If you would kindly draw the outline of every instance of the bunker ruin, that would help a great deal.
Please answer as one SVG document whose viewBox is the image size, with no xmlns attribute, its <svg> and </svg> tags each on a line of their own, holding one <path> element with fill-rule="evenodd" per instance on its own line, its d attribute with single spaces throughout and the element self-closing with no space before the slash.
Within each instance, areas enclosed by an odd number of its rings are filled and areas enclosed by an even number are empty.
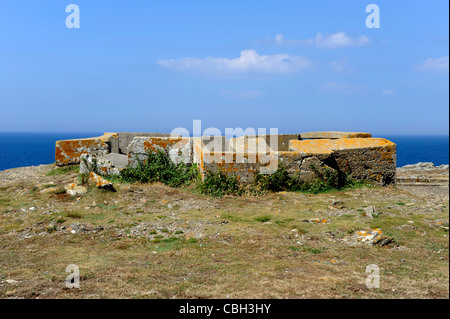
<svg viewBox="0 0 450 319">
<path fill-rule="evenodd" d="M 369 133 L 347 132 L 308 132 L 310 133 L 250 136 L 244 136 L 228 139 L 222 136 L 184 137 L 177 135 L 154 133 L 106 133 L 102 136 L 83 139 L 56 141 L 55 160 L 57 166 L 80 164 L 80 172 L 89 173 L 94 165 L 101 173 L 107 175 L 116 175 L 129 165 L 135 165 L 140 161 L 145 161 L 149 152 L 164 151 L 176 163 L 183 162 L 198 168 L 200 174 L 204 178 L 210 173 L 222 172 L 230 176 L 235 175 L 243 183 L 251 183 L 257 174 L 273 174 L 282 164 L 289 173 L 305 181 L 312 179 L 319 169 L 329 168 L 345 174 L 353 179 L 374 181 L 382 185 L 390 185 L 395 183 L 396 165 L 396 144 L 382 138 L 375 138 Z"/>
</svg>

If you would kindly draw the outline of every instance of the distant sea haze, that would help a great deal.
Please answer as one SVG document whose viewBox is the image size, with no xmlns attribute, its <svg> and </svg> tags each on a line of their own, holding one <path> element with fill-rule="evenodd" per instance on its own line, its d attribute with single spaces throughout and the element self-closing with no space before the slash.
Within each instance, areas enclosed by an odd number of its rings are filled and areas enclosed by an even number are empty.
<svg viewBox="0 0 450 319">
<path fill-rule="evenodd" d="M 12 168 L 54 163 L 55 142 L 59 140 L 83 138 L 102 135 L 102 132 L 88 132 L 86 133 L 0 133 L 0 170 L 4 170 Z M 432 162 L 436 165 L 449 164 L 449 136 L 400 136 L 379 135 L 375 136 L 385 138 L 397 144 L 397 166 L 400 167 L 409 164 L 415 164 L 419 162 Z"/>
</svg>

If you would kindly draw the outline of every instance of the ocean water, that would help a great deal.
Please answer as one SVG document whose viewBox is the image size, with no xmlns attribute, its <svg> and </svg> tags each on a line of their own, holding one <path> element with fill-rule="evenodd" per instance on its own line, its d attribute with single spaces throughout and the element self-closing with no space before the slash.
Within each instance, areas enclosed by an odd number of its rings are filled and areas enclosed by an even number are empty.
<svg viewBox="0 0 450 319">
<path fill-rule="evenodd" d="M 436 166 L 444 164 L 449 164 L 449 136 L 381 136 L 397 144 L 397 167 L 401 167 L 405 165 L 414 164 L 421 162 L 433 162 Z"/>
<path fill-rule="evenodd" d="M 60 140 L 91 137 L 103 135 L 103 133 L 96 132 L 90 133 L 0 133 L 0 170 L 26 166 L 34 166 L 42 164 L 50 164 L 55 162 L 55 142 Z"/>
<path fill-rule="evenodd" d="M 0 133 L 0 170 L 26 166 L 31 166 L 54 163 L 55 142 L 59 140 L 99 136 L 103 134 L 99 132 L 87 132 L 85 133 Z M 409 164 L 414 164 L 420 162 L 432 162 L 436 165 L 449 164 L 449 136 L 381 136 L 397 144 L 397 166 L 403 166 Z"/>
</svg>

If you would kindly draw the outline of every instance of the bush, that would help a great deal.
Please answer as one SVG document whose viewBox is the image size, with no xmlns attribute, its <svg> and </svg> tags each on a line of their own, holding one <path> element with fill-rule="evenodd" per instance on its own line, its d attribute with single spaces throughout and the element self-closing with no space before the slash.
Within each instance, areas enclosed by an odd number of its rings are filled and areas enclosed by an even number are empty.
<svg viewBox="0 0 450 319">
<path fill-rule="evenodd" d="M 268 192 L 293 191 L 307 192 L 316 194 L 346 187 L 356 187 L 357 183 L 346 176 L 326 167 L 322 169 L 312 166 L 310 167 L 317 173 L 318 179 L 308 182 L 301 182 L 297 176 L 289 174 L 287 170 L 284 166 L 280 165 L 278 169 L 274 174 L 268 175 L 257 174 L 253 183 L 248 185 L 239 182 L 237 176 L 230 176 L 221 171 L 217 173 L 209 172 L 204 180 L 200 182 L 199 173 L 196 167 L 182 163 L 176 164 L 171 160 L 166 152 L 160 151 L 155 153 L 149 153 L 145 162 L 140 161 L 133 167 L 128 167 L 121 172 L 120 179 L 126 182 L 140 182 L 144 183 L 153 182 L 161 182 L 172 187 L 176 187 L 187 186 L 195 182 L 197 184 L 197 188 L 201 193 L 209 196 L 218 197 L 226 195 L 235 195 L 240 196 L 246 193 L 252 195 L 262 195 Z"/>
<path fill-rule="evenodd" d="M 278 169 L 274 174 L 268 175 L 264 175 L 260 174 L 256 175 L 255 180 L 252 184 L 244 186 L 238 180 L 236 176 L 231 177 L 222 172 L 216 173 L 208 173 L 206 179 L 198 185 L 201 193 L 212 196 L 235 195 L 239 196 L 245 193 L 253 195 L 261 195 L 269 192 L 292 191 L 298 191 L 317 194 L 347 187 L 355 187 L 360 184 L 344 176 L 339 176 L 339 173 L 326 167 L 320 170 L 316 167 L 311 167 L 317 172 L 318 179 L 308 182 L 301 182 L 297 175 L 291 175 L 284 166 L 280 165 Z"/>
<path fill-rule="evenodd" d="M 215 197 L 218 197 L 226 195 L 242 195 L 244 192 L 244 188 L 239 182 L 236 176 L 230 177 L 222 172 L 217 173 L 208 173 L 206 178 L 198 184 L 198 188 L 202 194 L 204 194 Z"/>
<path fill-rule="evenodd" d="M 254 193 L 264 193 L 270 191 L 276 192 L 290 190 L 294 191 L 299 190 L 301 186 L 297 176 L 293 176 L 289 175 L 289 174 L 284 166 L 280 165 L 277 171 L 273 174 L 269 175 L 265 175 L 259 174 L 255 177 L 255 181 L 253 187 Z"/>
<path fill-rule="evenodd" d="M 128 167 L 121 172 L 121 180 L 128 182 L 140 182 L 145 183 L 158 181 L 172 187 L 178 187 L 188 185 L 199 177 L 197 169 L 184 163 L 177 164 L 171 161 L 167 153 L 160 151 L 156 153 L 149 153 L 147 159 L 144 163 L 139 160 L 135 167 Z"/>
<path fill-rule="evenodd" d="M 325 167 L 322 173 L 317 170 L 316 171 L 319 177 L 316 180 L 304 183 L 300 186 L 299 190 L 305 192 L 310 192 L 315 194 L 325 192 L 344 187 L 347 182 L 346 178 L 342 186 L 341 184 L 340 186 L 338 173 L 336 171 L 329 169 Z"/>
</svg>

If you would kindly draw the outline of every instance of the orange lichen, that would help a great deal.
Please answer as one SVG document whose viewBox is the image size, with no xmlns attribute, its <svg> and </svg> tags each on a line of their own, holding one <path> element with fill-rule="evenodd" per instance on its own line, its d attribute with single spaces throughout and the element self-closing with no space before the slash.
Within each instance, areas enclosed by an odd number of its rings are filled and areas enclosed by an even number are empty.
<svg viewBox="0 0 450 319">
<path fill-rule="evenodd" d="M 89 176 L 92 181 L 93 181 L 96 186 L 96 187 L 100 188 L 107 187 L 112 185 L 111 183 L 100 176 L 93 172 L 91 172 Z"/>
<path fill-rule="evenodd" d="M 337 150 L 351 149 L 368 148 L 390 147 L 395 146 L 395 144 L 385 139 L 377 138 L 347 138 L 343 139 L 331 139 L 309 140 L 292 140 L 290 143 L 290 148 L 292 151 L 296 151 L 309 154 L 329 154 Z"/>
<path fill-rule="evenodd" d="M 109 153 L 109 146 L 107 143 L 110 139 L 116 135 L 115 133 L 105 133 L 103 136 L 83 139 L 69 140 L 57 141 L 55 147 L 55 161 L 58 166 L 61 166 L 71 164 L 79 164 L 81 155 L 86 154 L 92 151 L 102 150 Z"/>
</svg>

